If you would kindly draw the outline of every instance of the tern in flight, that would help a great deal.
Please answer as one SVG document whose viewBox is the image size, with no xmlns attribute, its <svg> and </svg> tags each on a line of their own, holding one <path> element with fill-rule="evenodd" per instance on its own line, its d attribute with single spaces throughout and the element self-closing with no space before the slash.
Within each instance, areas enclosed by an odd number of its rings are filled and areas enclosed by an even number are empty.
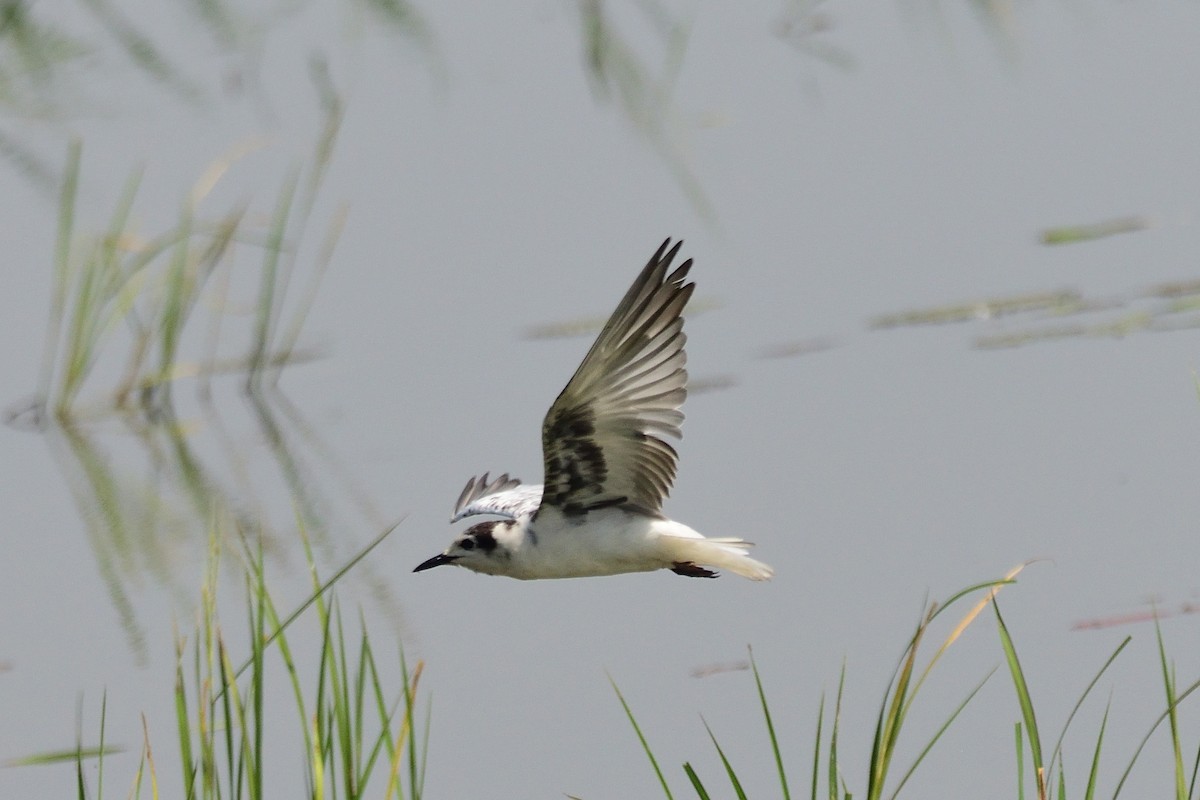
<svg viewBox="0 0 1200 800">
<path fill-rule="evenodd" d="M 738 538 L 707 538 L 689 527 L 666 517 L 660 510 L 675 478 L 677 454 L 665 437 L 680 437 L 687 380 L 682 313 L 695 287 L 685 281 L 693 262 L 689 259 L 668 273 L 681 245 L 665 241 L 632 284 L 574 374 L 547 413 L 542 428 L 545 485 L 527 485 L 504 474 L 490 481 L 487 474 L 470 479 L 457 501 L 451 523 L 476 514 L 500 517 L 475 524 L 457 536 L 446 550 L 415 567 L 416 572 L 451 564 L 477 572 L 521 579 L 573 578 L 666 569 L 687 577 L 717 577 L 716 567 L 758 581 L 772 577 L 772 567 L 748 557 L 750 543 Z"/>
</svg>

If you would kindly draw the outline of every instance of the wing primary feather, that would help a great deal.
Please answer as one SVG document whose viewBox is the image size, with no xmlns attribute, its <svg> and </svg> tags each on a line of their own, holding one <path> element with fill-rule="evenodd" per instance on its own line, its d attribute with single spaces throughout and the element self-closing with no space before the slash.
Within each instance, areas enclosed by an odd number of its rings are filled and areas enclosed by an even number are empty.
<svg viewBox="0 0 1200 800">
<path fill-rule="evenodd" d="M 683 242 L 664 241 L 627 290 L 572 377 L 549 410 L 542 427 L 546 482 L 541 505 L 555 507 L 568 516 L 614 505 L 630 505 L 656 514 L 673 483 L 677 455 L 662 437 L 679 437 L 683 415 L 680 409 L 687 396 L 686 345 L 682 314 L 694 291 L 694 284 L 685 281 L 693 264 L 691 258 L 670 270 Z"/>
<path fill-rule="evenodd" d="M 490 513 L 485 511 L 467 511 L 472 504 L 481 499 L 517 488 L 522 484 L 519 479 L 511 478 L 508 473 L 503 473 L 493 480 L 489 481 L 489 473 L 485 472 L 480 476 L 473 477 L 467 482 L 455 505 L 451 520 L 456 521 L 462 517 L 477 513 Z"/>
</svg>

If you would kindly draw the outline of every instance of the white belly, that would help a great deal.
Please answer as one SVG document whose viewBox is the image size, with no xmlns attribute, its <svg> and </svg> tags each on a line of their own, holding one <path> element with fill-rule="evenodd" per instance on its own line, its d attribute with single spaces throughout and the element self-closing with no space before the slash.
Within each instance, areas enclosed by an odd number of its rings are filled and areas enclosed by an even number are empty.
<svg viewBox="0 0 1200 800">
<path fill-rule="evenodd" d="M 609 575 L 630 572 L 650 571 L 672 566 L 674 562 L 663 546 L 661 534 L 668 529 L 676 536 L 700 537 L 689 528 L 667 520 L 653 519 L 615 509 L 605 509 L 575 519 L 555 514 L 542 513 L 527 532 L 523 545 L 512 561 L 510 575 L 516 578 L 565 578 Z"/>
</svg>

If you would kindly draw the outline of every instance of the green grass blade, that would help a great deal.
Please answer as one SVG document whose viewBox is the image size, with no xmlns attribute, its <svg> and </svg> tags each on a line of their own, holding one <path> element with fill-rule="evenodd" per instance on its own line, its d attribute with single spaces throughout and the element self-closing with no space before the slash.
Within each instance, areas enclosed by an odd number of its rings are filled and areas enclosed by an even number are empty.
<svg viewBox="0 0 1200 800">
<path fill-rule="evenodd" d="M 781 794 L 784 800 L 790 800 L 791 795 L 789 789 L 781 752 L 770 712 L 769 704 L 766 697 L 760 674 L 753 655 L 752 649 L 748 647 L 749 658 L 761 707 L 769 736 L 781 789 Z"/>
<path fill-rule="evenodd" d="M 1014 727 L 1015 739 L 1017 784 L 1018 790 L 1017 795 L 1019 800 L 1024 800 L 1024 741 L 1022 724 L 1018 721 Z"/>
<path fill-rule="evenodd" d="M 284 619 L 274 632 L 263 643 L 264 648 L 270 645 L 314 603 L 321 609 L 323 596 L 346 574 L 397 528 L 403 523 L 407 516 L 406 514 L 366 545 L 345 564 L 334 573 L 332 577 L 323 583 L 319 584 L 312 594 Z M 251 665 L 252 661 L 248 659 L 234 673 L 235 677 L 240 677 Z M 311 552 L 308 559 L 312 563 Z"/>
<path fill-rule="evenodd" d="M 108 280 L 104 273 L 104 263 L 96 256 L 94 244 L 78 269 L 70 320 L 64 370 L 58 405 L 60 409 L 70 408 L 84 381 L 94 365 L 105 325 L 103 285 Z"/>
<path fill-rule="evenodd" d="M 235 769 L 235 765 L 239 764 L 238 750 L 234 736 L 237 730 L 241 704 L 234 676 L 227 666 L 228 662 L 223 639 L 218 632 L 216 639 L 216 662 L 213 666 L 219 673 L 222 688 L 220 693 L 221 729 L 223 734 L 224 754 L 229 773 L 227 777 L 230 783 L 228 791 L 230 797 L 240 797 Z M 206 787 L 218 785 L 214 758 L 208 765 L 211 775 L 204 782 Z M 215 745 L 213 751 L 215 755 Z"/>
<path fill-rule="evenodd" d="M 289 363 L 293 359 L 302 328 L 318 296 L 321 283 L 330 264 L 337 244 L 345 227 L 349 209 L 344 206 L 339 208 L 330 224 L 323 241 L 310 277 L 288 324 L 281 335 L 272 360 L 281 365 Z M 273 376 L 278 377 L 280 373 L 277 369 Z"/>
<path fill-rule="evenodd" d="M 1173 666 L 1167 656 L 1160 623 L 1157 613 L 1155 613 L 1155 631 L 1163 683 L 1166 698 L 1175 781 L 1175 792 L 1176 800 L 1188 800 L 1177 713 L 1176 682 Z"/>
<path fill-rule="evenodd" d="M 393 752 L 395 745 L 391 732 L 391 726 L 396 717 L 396 711 L 403 696 L 389 707 L 384 698 L 384 690 L 367 632 L 365 617 L 360 609 L 360 628 L 362 639 L 363 680 L 365 688 L 369 691 L 379 723 L 379 730 L 370 743 L 361 772 L 364 786 L 372 773 L 380 757 Z"/>
<path fill-rule="evenodd" d="M 409 771 L 410 800 L 418 800 L 423 793 L 425 771 L 432 717 L 431 708 L 426 718 L 423 741 L 420 747 L 422 756 L 419 760 L 414 724 L 414 709 L 417 686 L 423 669 L 423 662 L 418 662 L 414 670 L 410 673 L 402 650 L 400 654 L 401 673 L 405 688 L 404 702 L 405 710 L 402 733 L 397 739 L 398 745 L 404 742 L 406 735 L 408 744 L 407 750 Z"/>
<path fill-rule="evenodd" d="M 183 658 L 187 641 L 177 634 L 176 639 L 176 674 L 174 690 L 177 731 L 182 773 L 182 785 L 189 796 L 191 792 L 195 774 L 195 763 L 192 748 L 191 733 L 192 723 L 189 715 L 183 667 Z"/>
<path fill-rule="evenodd" d="M 192 209 L 189 205 L 183 211 L 180 222 L 180 234 L 167 268 L 165 290 L 158 326 L 159 334 L 159 387 L 162 393 L 164 407 L 169 405 L 170 377 L 173 373 L 186 316 L 186 308 L 190 303 L 188 296 L 191 291 L 188 273 L 193 229 Z"/>
<path fill-rule="evenodd" d="M 1193 763 L 1193 770 L 1191 779 L 1189 783 L 1187 796 L 1190 800 L 1195 794 L 1197 778 L 1198 773 L 1200 773 L 1200 748 L 1198 748 L 1196 757 Z"/>
<path fill-rule="evenodd" d="M 414 798 L 418 796 L 417 786 L 415 742 L 416 736 L 414 726 L 413 701 L 422 663 L 418 662 L 415 676 L 410 676 L 406 660 L 402 648 L 399 655 L 401 674 L 404 685 L 404 694 L 402 700 L 404 704 L 404 711 L 401 721 L 401 727 L 394 738 L 388 784 L 384 796 L 385 800 L 392 800 L 393 796 L 401 796 L 400 779 L 401 762 L 407 752 L 409 759 L 409 785 L 410 795 Z"/>
<path fill-rule="evenodd" d="M 689 762 L 684 762 L 683 768 L 700 800 L 711 800 L 699 777 Z"/>
<path fill-rule="evenodd" d="M 867 800 L 878 800 L 881 796 L 899 735 L 909 707 L 909 688 L 915 668 L 915 659 L 922 640 L 930 622 L 937 611 L 936 605 L 930 605 L 924 600 L 922 615 L 917 627 L 897 666 L 881 704 L 873 737 L 868 776 Z"/>
<path fill-rule="evenodd" d="M 1015 647 L 998 607 L 994 599 L 992 604 L 996 617 L 1002 645 L 1022 713 L 1027 738 L 1029 743 L 1033 769 L 1037 784 L 1039 798 L 1045 797 L 1045 779 L 1044 764 L 1039 732 L 1037 726 L 1033 705 L 1023 671 L 1021 668 Z"/>
<path fill-rule="evenodd" d="M 890 797 L 895 800 L 904 785 L 938 741 L 977 694 L 994 673 L 996 668 L 992 669 L 971 691 L 954 710 L 951 714 L 935 733 L 918 755 L 901 779 Z"/>
<path fill-rule="evenodd" d="M 1106 705 L 1097 739 L 1085 793 L 1084 800 L 1094 800 L 1095 793 L 1097 782 L 1097 777 L 1102 745 L 1108 717 L 1111 705 L 1111 697 Z"/>
<path fill-rule="evenodd" d="M 339 606 L 335 603 L 331 603 L 331 612 L 336 614 L 336 633 L 334 658 L 338 661 L 337 680 L 337 690 L 332 697 L 334 704 L 334 715 L 338 725 L 337 740 L 340 747 L 343 773 L 342 778 L 347 797 L 356 797 L 358 793 L 356 782 L 357 771 L 355 761 L 356 748 L 354 743 L 353 726 L 354 705 L 352 698 L 351 671 L 348 664 L 345 632 Z"/>
<path fill-rule="evenodd" d="M 109 746 L 105 747 L 100 746 L 86 747 L 79 745 L 69 749 L 45 751 L 11 759 L 2 763 L 6 767 L 41 766 L 60 764 L 66 762 L 75 763 L 81 759 L 101 758 L 104 756 L 118 754 L 125 752 L 123 748 Z"/>
<path fill-rule="evenodd" d="M 312 731 L 304 695 L 304 691 L 288 640 L 282 629 L 277 610 L 271 597 L 268 594 L 265 598 L 265 607 L 271 632 L 263 646 L 266 647 L 268 643 L 275 643 L 292 686 L 294 701 L 298 712 L 299 726 L 303 732 L 305 749 L 306 753 L 312 753 Z"/>
<path fill-rule="evenodd" d="M 674 800 L 664 775 L 649 745 L 626 700 L 610 674 L 609 681 L 621 704 L 652 766 L 667 799 Z"/>
<path fill-rule="evenodd" d="M 708 724 L 702 717 L 702 721 L 719 756 L 729 778 L 738 800 L 748 800 L 736 773 Z"/>
<path fill-rule="evenodd" d="M 819 767 L 821 750 L 823 718 L 825 701 L 824 693 L 822 693 L 821 699 L 819 704 L 818 715 L 814 740 L 813 759 L 813 766 L 811 780 L 811 785 L 810 800 L 817 800 L 817 796 L 820 772 Z"/>
<path fill-rule="evenodd" d="M 254 328 L 255 332 L 249 364 L 247 388 L 252 390 L 261 378 L 262 371 L 266 363 L 276 319 L 280 276 L 279 267 L 284 246 L 289 217 L 300 174 L 294 169 L 287 178 L 281 191 L 267 236 Z"/>
<path fill-rule="evenodd" d="M 1066 734 L 1082 704 L 1109 667 L 1132 640 L 1132 636 L 1127 636 L 1113 652 L 1082 693 L 1069 715 L 1056 743 L 1050 759 L 1048 769 L 1053 770 L 1056 762 L 1061 763 L 1061 750 Z"/>
<path fill-rule="evenodd" d="M 105 690 L 102 695 L 100 728 L 99 739 L 99 753 L 97 756 L 97 800 L 101 800 L 103 793 L 104 758 L 105 746 L 106 722 L 107 704 L 107 691 Z"/>
<path fill-rule="evenodd" d="M 81 754 L 83 750 L 82 741 L 82 696 L 80 696 L 77 706 L 76 754 L 75 760 L 76 772 L 76 781 L 77 793 L 79 800 L 87 800 L 86 782 L 84 774 L 83 761 Z"/>
<path fill-rule="evenodd" d="M 253 758 L 255 767 L 250 775 L 251 797 L 258 800 L 263 797 L 263 765 L 264 752 L 263 745 L 265 716 L 264 712 L 265 690 L 265 638 L 266 602 L 265 565 L 261 536 L 258 540 L 257 559 L 254 566 L 253 584 L 254 590 L 253 603 L 249 605 L 253 608 L 252 625 L 250 629 L 253 633 L 251 648 L 254 665 L 252 674 L 253 726 Z"/>
<path fill-rule="evenodd" d="M 71 244 L 74 228 L 82 145 L 79 139 L 73 139 L 68 147 L 67 161 L 59 196 L 58 221 L 54 259 L 54 273 L 53 288 L 38 382 L 38 394 L 43 402 L 48 402 L 62 329 L 71 270 Z"/>
<path fill-rule="evenodd" d="M 838 788 L 841 773 L 838 755 L 838 746 L 840 730 L 840 712 L 844 690 L 844 682 L 846 669 L 843 662 L 835 704 L 833 726 L 831 732 L 828 771 L 828 792 L 830 800 L 838 800 Z"/>
<path fill-rule="evenodd" d="M 336 692 L 336 678 L 330 673 L 335 667 L 333 655 L 333 616 L 327 613 L 322 602 L 318 606 L 322 630 L 316 696 L 314 703 L 316 718 L 314 729 L 314 774 L 319 773 L 320 780 L 316 783 L 319 792 L 324 792 L 326 778 L 336 790 L 336 773 L 332 772 L 333 761 L 327 765 L 334 735 L 330 696 Z"/>
<path fill-rule="evenodd" d="M 355 767 L 359 786 L 364 784 L 367 767 L 364 757 L 365 729 L 364 731 L 366 693 L 369 670 L 369 648 L 365 640 L 361 635 L 363 630 L 360 624 L 360 638 L 357 656 L 358 661 L 355 676 L 354 694 L 355 708 L 354 743 L 356 752 Z"/>
</svg>

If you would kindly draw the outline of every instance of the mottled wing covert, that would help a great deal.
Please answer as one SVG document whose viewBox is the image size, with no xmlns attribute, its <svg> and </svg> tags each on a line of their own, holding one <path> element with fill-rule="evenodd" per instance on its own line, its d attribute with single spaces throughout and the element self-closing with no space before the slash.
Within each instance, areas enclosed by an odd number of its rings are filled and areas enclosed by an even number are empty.
<svg viewBox="0 0 1200 800">
<path fill-rule="evenodd" d="M 677 454 L 664 437 L 679 437 L 687 381 L 682 312 L 694 289 L 694 284 L 684 282 L 692 263 L 689 258 L 668 275 L 668 271 L 683 242 L 672 246 L 669 238 L 648 262 L 617 307 L 575 373 L 548 412 L 543 425 L 545 484 L 542 505 L 556 508 L 566 515 L 577 515 L 606 506 L 627 504 L 657 514 L 674 481 Z"/>
</svg>

